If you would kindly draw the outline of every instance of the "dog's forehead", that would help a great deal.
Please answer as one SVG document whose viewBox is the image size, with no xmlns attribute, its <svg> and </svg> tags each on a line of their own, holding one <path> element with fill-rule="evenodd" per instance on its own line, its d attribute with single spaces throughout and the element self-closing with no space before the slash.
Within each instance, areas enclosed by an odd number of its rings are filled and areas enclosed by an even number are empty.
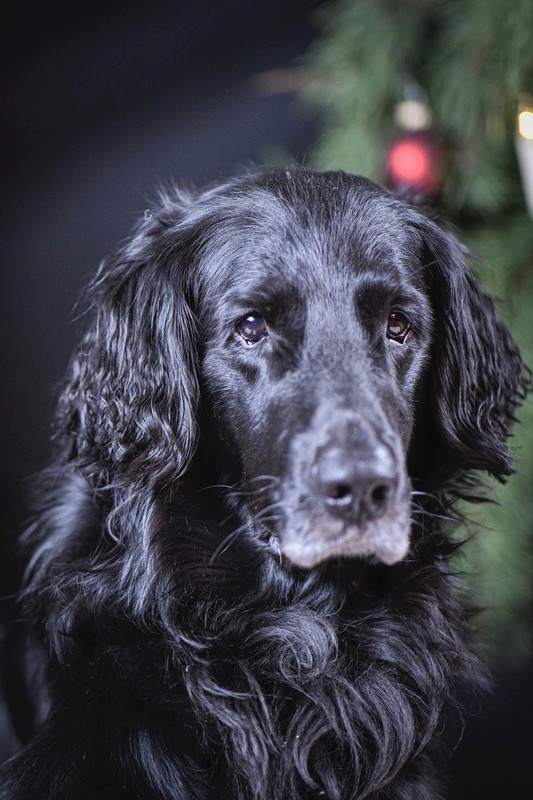
<svg viewBox="0 0 533 800">
<path fill-rule="evenodd" d="M 221 287 L 244 287 L 259 280 L 299 284 L 303 282 L 355 278 L 372 268 L 389 276 L 404 275 L 416 266 L 419 240 L 410 224 L 405 206 L 379 187 L 364 179 L 339 181 L 291 182 L 288 178 L 285 183 L 279 181 L 273 186 L 253 186 L 238 195 L 224 198 L 220 222 L 212 227 L 211 267 L 216 269 Z"/>
</svg>

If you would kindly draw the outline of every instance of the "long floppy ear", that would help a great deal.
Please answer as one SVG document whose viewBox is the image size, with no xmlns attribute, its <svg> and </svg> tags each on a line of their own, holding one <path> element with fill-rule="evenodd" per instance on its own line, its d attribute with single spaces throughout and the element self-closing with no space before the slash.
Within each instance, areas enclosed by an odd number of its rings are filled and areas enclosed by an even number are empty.
<svg viewBox="0 0 533 800">
<path fill-rule="evenodd" d="M 151 589 L 161 571 L 152 564 L 160 555 L 154 534 L 165 522 L 165 508 L 178 480 L 185 474 L 196 445 L 199 393 L 197 373 L 195 317 L 188 295 L 194 291 L 190 276 L 199 225 L 195 199 L 177 192 L 161 194 L 158 208 L 138 225 L 131 238 L 103 263 L 89 291 L 93 319 L 72 360 L 56 412 L 55 460 L 37 481 L 33 519 L 23 536 L 22 546 L 29 563 L 26 575 L 28 613 L 36 619 L 41 613 L 42 598 L 46 596 L 48 636 L 59 653 L 71 644 L 66 632 L 87 606 L 97 610 L 115 602 L 118 588 L 129 598 L 131 612 L 147 613 Z M 108 568 L 112 581 L 94 580 L 94 568 Z"/>
<path fill-rule="evenodd" d="M 101 266 L 89 293 L 95 312 L 94 323 L 79 346 L 71 366 L 69 379 L 60 401 L 58 419 L 58 436 L 67 446 L 67 459 L 79 465 L 92 465 L 112 482 L 152 488 L 170 483 L 185 471 L 195 446 L 198 397 L 195 325 L 194 315 L 187 300 L 187 262 L 191 233 L 186 224 L 187 209 L 182 197 L 164 195 L 159 211 L 141 221 L 132 237 Z"/>
<path fill-rule="evenodd" d="M 437 427 L 444 455 L 452 468 L 485 470 L 500 479 L 512 472 L 510 455 L 507 440 L 514 422 L 516 408 L 528 389 L 529 373 L 522 360 L 516 343 L 500 318 L 490 297 L 481 290 L 467 262 L 468 252 L 452 234 L 415 211 L 414 225 L 422 236 L 423 256 L 428 284 L 433 301 L 435 318 L 432 374 L 430 378 L 430 389 L 433 412 L 432 425 Z"/>
</svg>

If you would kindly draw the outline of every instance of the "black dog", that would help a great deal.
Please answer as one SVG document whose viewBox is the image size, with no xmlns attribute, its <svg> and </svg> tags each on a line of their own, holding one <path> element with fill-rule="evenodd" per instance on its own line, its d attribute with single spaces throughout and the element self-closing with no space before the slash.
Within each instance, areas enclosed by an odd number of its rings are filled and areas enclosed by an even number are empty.
<svg viewBox="0 0 533 800">
<path fill-rule="evenodd" d="M 22 607 L 33 626 L 33 643 L 27 657 L 35 706 L 35 730 L 24 750 L 3 766 L 0 798 L 150 800 L 355 800 L 434 800 L 440 796 L 442 710 L 452 702 L 458 681 L 477 682 L 480 667 L 468 644 L 468 622 L 449 560 L 455 548 L 447 522 L 456 499 L 472 495 L 476 470 L 504 477 L 511 469 L 506 441 L 528 378 L 516 346 L 467 266 L 463 250 L 451 234 L 368 180 L 339 173 L 318 174 L 298 169 L 242 178 L 197 195 L 169 191 L 139 225 L 133 237 L 101 269 L 91 289 L 96 319 L 78 348 L 59 404 L 55 462 L 41 480 L 42 503 L 23 543 L 30 553 Z"/>
</svg>

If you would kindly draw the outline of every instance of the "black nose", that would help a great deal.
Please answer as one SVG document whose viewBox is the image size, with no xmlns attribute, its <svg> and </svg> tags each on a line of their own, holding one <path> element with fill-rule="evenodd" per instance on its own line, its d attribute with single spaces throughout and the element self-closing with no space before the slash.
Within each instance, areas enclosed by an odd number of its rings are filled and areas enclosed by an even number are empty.
<svg viewBox="0 0 533 800">
<path fill-rule="evenodd" d="M 385 513 L 396 491 L 397 481 L 392 460 L 382 447 L 372 455 L 366 454 L 358 459 L 357 454 L 349 453 L 338 447 L 331 447 L 322 452 L 317 460 L 315 473 L 317 488 L 323 503 L 329 513 L 337 517 L 353 522 L 362 522 L 377 518 Z"/>
</svg>

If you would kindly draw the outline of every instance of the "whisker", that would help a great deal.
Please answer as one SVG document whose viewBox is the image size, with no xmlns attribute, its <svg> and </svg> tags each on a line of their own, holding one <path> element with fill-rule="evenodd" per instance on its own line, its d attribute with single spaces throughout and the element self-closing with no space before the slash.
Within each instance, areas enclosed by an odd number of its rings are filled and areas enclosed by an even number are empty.
<svg viewBox="0 0 533 800">
<path fill-rule="evenodd" d="M 246 532 L 248 527 L 247 524 L 243 524 L 227 535 L 218 546 L 217 546 L 209 560 L 209 564 L 212 565 L 219 556 L 226 552 L 233 543 L 242 533 Z"/>
<path fill-rule="evenodd" d="M 433 494 L 428 492 L 417 490 L 411 491 L 411 497 L 413 498 L 412 515 L 452 523 L 457 523 L 457 518 L 446 513 L 446 508 L 444 502 L 439 498 Z M 436 512 L 423 507 L 417 500 L 417 498 L 427 498 L 439 506 L 443 511 L 443 513 Z"/>
<path fill-rule="evenodd" d="M 263 482 L 265 485 L 254 488 L 247 489 L 242 487 L 236 491 L 232 491 L 232 496 L 239 497 L 253 497 L 251 496 L 262 494 L 276 487 L 281 483 L 281 480 L 278 476 L 262 475 L 253 477 L 250 482 L 252 483 Z M 234 487 L 228 487 L 228 489 L 233 490 Z"/>
<path fill-rule="evenodd" d="M 216 548 L 211 557 L 209 563 L 212 564 L 217 558 L 228 550 L 240 535 L 249 531 L 250 522 L 248 520 L 228 534 Z M 280 507 L 277 501 L 261 509 L 252 517 L 251 524 L 264 524 L 268 522 L 278 522 L 282 517 L 282 513 L 271 513 Z M 230 514 L 226 519 L 222 521 L 222 525 L 227 524 L 231 518 Z"/>
<path fill-rule="evenodd" d="M 440 514 L 426 510 L 422 508 L 413 508 L 412 514 L 422 517 L 426 517 L 432 519 L 444 521 L 452 523 L 456 523 L 456 518 L 451 516 Z"/>
<path fill-rule="evenodd" d="M 212 484 L 204 486 L 198 489 L 198 493 L 204 492 L 213 489 L 221 489 L 232 490 L 238 485 L 237 481 L 236 483 L 232 485 L 220 483 L 221 484 Z"/>
</svg>

